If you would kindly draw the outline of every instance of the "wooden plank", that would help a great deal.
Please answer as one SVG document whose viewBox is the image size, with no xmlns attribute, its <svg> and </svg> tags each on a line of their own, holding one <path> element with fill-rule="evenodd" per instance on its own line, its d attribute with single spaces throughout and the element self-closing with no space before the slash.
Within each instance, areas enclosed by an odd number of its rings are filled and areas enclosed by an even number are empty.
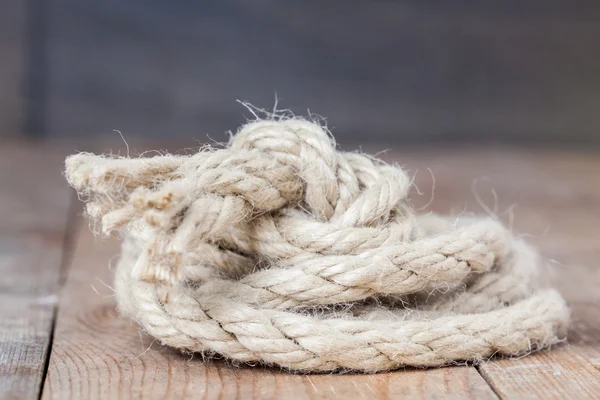
<svg viewBox="0 0 600 400">
<path fill-rule="evenodd" d="M 502 398 L 596 398 L 600 392 L 600 294 L 597 289 L 600 285 L 597 262 L 600 257 L 600 250 L 597 245 L 600 229 L 597 222 L 600 216 L 600 159 L 594 154 L 555 152 L 534 153 L 474 151 L 463 157 L 450 153 L 442 154 L 412 155 L 400 158 L 419 171 L 416 182 L 425 195 L 416 197 L 417 207 L 430 199 L 431 176 L 426 168 L 431 167 L 436 180 L 433 209 L 446 212 L 453 201 L 461 212 L 483 211 L 473 193 L 472 183 L 484 177 L 475 189 L 482 203 L 489 208 L 494 209 L 493 189 L 499 198 L 498 215 L 508 223 L 508 214 L 502 212 L 512 205 L 518 206 L 514 211 L 514 226 L 516 234 L 529 234 L 527 240 L 538 247 L 547 260 L 549 281 L 558 288 L 572 307 L 573 321 L 566 345 L 559 345 L 550 350 L 517 359 L 495 359 L 478 367 L 481 374 Z"/>
<path fill-rule="evenodd" d="M 268 368 L 233 367 L 222 361 L 203 362 L 199 357 L 191 357 L 152 343 L 152 339 L 140 333 L 136 324 L 118 317 L 110 288 L 112 276 L 109 266 L 118 250 L 116 239 L 105 240 L 95 239 L 87 228 L 87 223 L 82 222 L 83 226 L 79 235 L 73 260 L 61 299 L 61 305 L 56 324 L 55 336 L 43 398 L 50 399 L 112 398 L 179 399 L 188 397 L 215 398 L 274 398 L 297 399 L 317 398 L 322 399 L 346 398 L 375 399 L 403 396 L 425 398 L 464 398 L 491 399 L 497 397 L 473 367 L 453 367 L 429 370 L 412 370 L 370 375 L 299 375 Z"/>
<path fill-rule="evenodd" d="M 61 238 L 34 237 L 16 238 L 1 236 L 0 241 L 0 301 L 3 305 L 0 314 L 0 398 L 37 398 L 48 349 L 54 310 L 56 303 L 56 290 L 58 283 L 62 252 Z"/>
<path fill-rule="evenodd" d="M 69 205 L 71 194 L 62 181 L 61 173 L 62 153 L 37 149 L 25 149 L 19 146 L 3 145 L 0 149 L 0 223 L 0 301 L 3 305 L 0 309 L 0 399 L 8 398 L 37 399 L 43 378 L 51 337 L 59 282 Z"/>
<path fill-rule="evenodd" d="M 591 156 L 556 155 L 541 155 L 531 161 L 539 175 L 528 182 L 539 192 L 553 193 L 554 201 L 536 201 L 523 207 L 523 211 L 537 214 L 537 218 L 549 222 L 549 229 L 544 235 L 532 238 L 547 257 L 554 259 L 549 270 L 554 282 L 571 306 L 573 319 L 567 345 L 519 359 L 498 360 L 481 366 L 480 371 L 486 379 L 503 398 L 597 398 L 600 391 L 600 292 L 600 278 L 597 261 L 600 257 L 600 249 L 597 245 L 600 229 L 598 222 L 600 215 L 600 158 Z M 520 180 L 528 178 L 520 176 Z"/>
<path fill-rule="evenodd" d="M 44 232 L 51 235 L 64 233 L 67 211 L 70 205 L 72 194 L 62 175 L 64 158 L 68 152 L 64 147 L 57 146 L 37 145 L 11 142 L 0 145 L 0 209 L 0 231 L 12 235 Z"/>
</svg>

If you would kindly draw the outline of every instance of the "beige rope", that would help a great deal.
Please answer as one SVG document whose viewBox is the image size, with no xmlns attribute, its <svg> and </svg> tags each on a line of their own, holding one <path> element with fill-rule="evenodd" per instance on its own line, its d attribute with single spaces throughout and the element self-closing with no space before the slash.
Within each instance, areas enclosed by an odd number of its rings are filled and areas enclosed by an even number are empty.
<svg viewBox="0 0 600 400">
<path fill-rule="evenodd" d="M 164 344 L 184 350 L 223 355 L 234 361 L 271 363 L 291 370 L 324 371 L 345 369 L 373 372 L 408 366 L 437 366 L 459 361 L 477 361 L 495 354 L 520 355 L 555 344 L 565 337 L 570 312 L 558 292 L 540 286 L 541 264 L 535 252 L 492 219 L 451 219 L 433 215 L 416 216 L 406 201 L 411 182 L 403 170 L 360 154 L 337 152 L 333 140 L 320 125 L 296 118 L 249 122 L 232 139 L 228 148 L 202 151 L 190 156 L 169 155 L 135 159 L 78 154 L 66 159 L 66 179 L 87 202 L 87 212 L 106 234 L 119 230 L 124 238 L 121 259 L 117 268 L 115 288 L 120 311 L 138 321 L 146 331 Z"/>
</svg>

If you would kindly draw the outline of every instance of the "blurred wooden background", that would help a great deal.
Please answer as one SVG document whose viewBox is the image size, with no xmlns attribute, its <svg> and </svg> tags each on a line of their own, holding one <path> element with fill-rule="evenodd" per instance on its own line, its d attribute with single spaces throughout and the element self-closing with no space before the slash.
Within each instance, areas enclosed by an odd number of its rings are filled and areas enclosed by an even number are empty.
<svg viewBox="0 0 600 400">
<path fill-rule="evenodd" d="M 235 100 L 248 100 L 260 107 L 272 107 L 276 92 L 281 99 L 280 105 L 303 115 L 309 110 L 326 117 L 338 140 L 358 142 L 373 141 L 393 145 L 404 143 L 504 143 L 534 146 L 600 144 L 600 3 L 596 1 L 556 1 L 450 2 L 334 1 L 278 2 L 274 0 L 201 2 L 149 0 L 0 0 L 0 135 L 25 136 L 52 139 L 97 138 L 119 128 L 127 136 L 205 140 L 207 134 L 220 141 L 225 131 L 236 128 L 248 114 Z"/>
</svg>

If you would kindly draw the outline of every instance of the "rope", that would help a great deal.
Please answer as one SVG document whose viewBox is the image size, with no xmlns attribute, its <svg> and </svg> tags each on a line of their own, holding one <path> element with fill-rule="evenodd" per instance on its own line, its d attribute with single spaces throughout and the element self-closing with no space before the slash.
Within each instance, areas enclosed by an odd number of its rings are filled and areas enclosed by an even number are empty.
<svg viewBox="0 0 600 400">
<path fill-rule="evenodd" d="M 165 345 L 207 355 L 218 354 L 239 362 L 259 362 L 299 371 L 352 370 L 374 372 L 409 366 L 425 367 L 480 360 L 498 353 L 515 357 L 552 345 L 564 339 L 571 314 L 558 292 L 542 288 L 543 271 L 537 254 L 493 219 L 451 218 L 434 215 L 415 215 L 406 198 L 412 182 L 403 170 L 361 154 L 337 152 L 332 139 L 320 125 L 294 117 L 249 122 L 232 138 L 227 149 L 207 149 L 188 156 L 167 155 L 133 159 L 80 153 L 66 158 L 66 179 L 87 202 L 87 213 L 105 235 L 118 230 L 123 236 L 122 256 L 116 270 L 115 287 L 119 309 Z"/>
</svg>

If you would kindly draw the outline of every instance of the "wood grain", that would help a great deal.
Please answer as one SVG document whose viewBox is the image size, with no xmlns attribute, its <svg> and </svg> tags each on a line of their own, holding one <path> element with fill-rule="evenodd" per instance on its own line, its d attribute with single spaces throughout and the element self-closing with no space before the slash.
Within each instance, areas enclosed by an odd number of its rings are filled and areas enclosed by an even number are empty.
<svg viewBox="0 0 600 400">
<path fill-rule="evenodd" d="M 61 171 L 62 153 L 37 149 L 24 150 L 20 147 L 5 145 L 0 150 L 0 259 L 0 359 L 0 399 L 37 399 L 39 393 L 51 341 L 52 327 L 57 298 L 70 197 L 70 192 L 62 182 Z"/>
</svg>

